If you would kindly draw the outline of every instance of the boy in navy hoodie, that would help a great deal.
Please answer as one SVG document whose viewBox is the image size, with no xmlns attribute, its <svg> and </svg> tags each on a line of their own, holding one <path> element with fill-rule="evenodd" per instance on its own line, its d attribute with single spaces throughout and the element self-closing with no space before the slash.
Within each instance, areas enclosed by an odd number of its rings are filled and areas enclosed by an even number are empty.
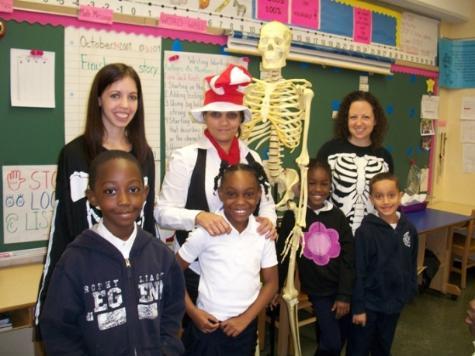
<svg viewBox="0 0 475 356">
<path fill-rule="evenodd" d="M 376 210 L 365 217 L 355 234 L 356 258 L 356 281 L 353 293 L 352 305 L 353 323 L 349 345 L 349 355 L 356 356 L 362 355 L 383 356 L 389 356 L 391 347 L 400 313 L 406 303 L 412 299 L 417 293 L 417 262 L 418 238 L 416 229 L 402 214 L 397 211 L 402 196 L 397 179 L 392 173 L 382 173 L 373 177 L 370 183 L 370 198 Z"/>
<path fill-rule="evenodd" d="M 173 254 L 161 241 L 139 227 L 135 223 L 147 196 L 148 187 L 144 185 L 140 165 L 132 155 L 126 152 L 110 150 L 99 154 L 91 164 L 87 196 L 90 203 L 101 209 L 103 217 L 100 222 L 78 236 L 67 248 L 60 259 L 54 271 L 39 324 L 48 355 L 129 355 L 133 356 L 152 355 L 180 355 L 184 350 L 178 335 L 181 320 L 184 313 L 184 282 L 181 270 Z"/>
</svg>

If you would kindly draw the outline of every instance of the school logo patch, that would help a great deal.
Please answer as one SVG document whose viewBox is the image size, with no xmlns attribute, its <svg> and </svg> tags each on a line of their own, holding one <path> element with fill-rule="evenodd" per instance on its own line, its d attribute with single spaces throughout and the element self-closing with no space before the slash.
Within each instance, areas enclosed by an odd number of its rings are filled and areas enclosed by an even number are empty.
<svg viewBox="0 0 475 356">
<path fill-rule="evenodd" d="M 403 242 L 406 247 L 411 247 L 411 237 L 409 232 L 406 232 L 403 236 Z"/>
</svg>

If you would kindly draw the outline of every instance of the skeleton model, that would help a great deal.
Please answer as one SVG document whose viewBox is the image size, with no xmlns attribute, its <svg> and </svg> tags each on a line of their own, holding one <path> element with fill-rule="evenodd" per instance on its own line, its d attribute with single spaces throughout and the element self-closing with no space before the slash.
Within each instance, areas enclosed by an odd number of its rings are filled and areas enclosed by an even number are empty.
<svg viewBox="0 0 475 356">
<path fill-rule="evenodd" d="M 286 58 L 290 49 L 291 33 L 286 26 L 278 22 L 270 22 L 262 27 L 258 49 L 262 57 L 261 70 L 261 79 L 257 79 L 249 86 L 246 94 L 245 101 L 252 114 L 252 120 L 243 125 L 242 132 L 242 137 L 250 143 L 258 141 L 257 148 L 268 140 L 269 144 L 268 160 L 265 165 L 268 177 L 272 185 L 277 187 L 280 200 L 276 208 L 288 208 L 293 210 L 296 223 L 291 233 L 287 238 L 283 259 L 289 254 L 289 267 L 287 279 L 283 291 L 283 296 L 288 308 L 292 338 L 296 355 L 301 355 L 297 315 L 298 291 L 295 287 L 295 272 L 296 256 L 300 241 L 303 241 L 303 233 L 307 204 L 307 167 L 309 160 L 307 141 L 309 125 L 311 101 L 314 95 L 311 89 L 311 83 L 303 79 L 284 79 L 281 75 L 281 70 L 286 64 Z M 282 165 L 283 147 L 293 150 L 302 144 L 301 152 L 296 161 L 300 171 L 301 181 L 300 195 L 297 203 L 291 200 L 295 197 L 292 188 L 298 184 L 299 178 L 298 173 L 292 169 L 284 169 Z"/>
<path fill-rule="evenodd" d="M 354 233 L 356 228 L 360 225 L 363 218 L 368 211 L 372 209 L 369 197 L 369 180 L 378 173 L 390 170 L 383 158 L 367 155 L 360 157 L 353 153 L 341 153 L 332 155 L 327 158 L 331 168 L 334 173 L 333 186 L 333 199 L 337 205 L 349 219 Z"/>
</svg>

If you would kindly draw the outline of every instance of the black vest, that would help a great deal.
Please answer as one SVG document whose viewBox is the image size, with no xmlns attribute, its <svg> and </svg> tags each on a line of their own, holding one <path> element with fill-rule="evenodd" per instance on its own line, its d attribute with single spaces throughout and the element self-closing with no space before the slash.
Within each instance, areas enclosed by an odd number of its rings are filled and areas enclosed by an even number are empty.
<svg viewBox="0 0 475 356">
<path fill-rule="evenodd" d="M 187 200 L 185 206 L 186 209 L 195 210 L 199 210 L 209 212 L 209 208 L 206 196 L 205 183 L 207 150 L 200 148 L 198 151 L 196 162 L 192 174 L 187 195 Z M 190 231 L 178 230 L 176 232 L 176 238 L 180 246 L 184 243 Z M 256 162 L 250 151 L 246 156 L 246 160 L 249 164 L 253 164 Z M 259 204 L 256 210 L 257 212 L 259 208 Z"/>
</svg>

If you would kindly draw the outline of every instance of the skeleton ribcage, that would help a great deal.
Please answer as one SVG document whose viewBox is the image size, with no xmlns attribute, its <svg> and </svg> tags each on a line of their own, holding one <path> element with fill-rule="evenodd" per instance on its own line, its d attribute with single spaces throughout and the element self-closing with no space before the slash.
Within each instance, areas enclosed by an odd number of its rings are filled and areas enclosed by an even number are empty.
<svg viewBox="0 0 475 356">
<path fill-rule="evenodd" d="M 353 153 L 339 153 L 328 156 L 328 161 L 332 170 L 333 186 L 332 200 L 343 212 L 349 219 L 354 232 L 361 222 L 366 213 L 373 210 L 372 204 L 369 199 L 369 181 L 375 175 L 382 172 L 386 172 L 389 170 L 388 165 L 382 158 L 374 156 L 366 155 L 360 157 Z"/>
<path fill-rule="evenodd" d="M 243 125 L 242 130 L 242 138 L 252 142 L 260 139 L 259 144 L 269 139 L 270 131 L 275 131 L 279 141 L 282 145 L 290 149 L 294 149 L 299 145 L 302 131 L 303 109 L 300 101 L 305 87 L 310 87 L 309 83 L 303 80 L 285 80 L 275 83 L 268 83 L 257 79 L 247 90 L 245 98 L 245 105 L 248 106 L 252 114 L 252 119 Z"/>
<path fill-rule="evenodd" d="M 245 104 L 251 110 L 252 116 L 251 120 L 243 125 L 241 137 L 249 143 L 257 142 L 257 148 L 265 142 L 269 140 L 269 153 L 268 162 L 266 166 L 269 176 L 272 181 L 280 176 L 283 170 L 282 163 L 282 149 L 285 147 L 292 150 L 299 146 L 301 139 L 304 114 L 302 102 L 303 89 L 311 87 L 310 83 L 304 80 L 283 80 L 279 82 L 270 83 L 256 79 L 254 83 L 248 87 L 245 98 Z"/>
</svg>

